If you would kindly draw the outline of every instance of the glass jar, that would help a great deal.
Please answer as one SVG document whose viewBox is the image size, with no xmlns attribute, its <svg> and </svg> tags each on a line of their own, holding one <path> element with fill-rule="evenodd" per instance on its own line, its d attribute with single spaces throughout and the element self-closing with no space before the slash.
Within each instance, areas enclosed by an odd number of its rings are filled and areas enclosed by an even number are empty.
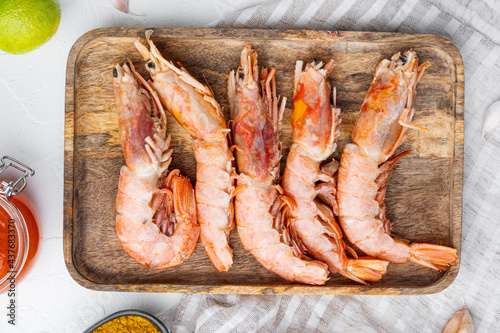
<svg viewBox="0 0 500 333">
<path fill-rule="evenodd" d="M 27 177 L 34 176 L 34 170 L 30 167 L 8 156 L 5 156 L 0 159 L 0 175 L 10 167 L 22 172 L 24 174 L 16 181 L 8 182 L 0 180 L 0 293 L 8 291 L 15 291 L 16 286 L 31 267 L 35 261 L 40 243 L 40 233 L 37 220 L 36 212 L 28 198 L 22 193 L 27 184 Z"/>
</svg>

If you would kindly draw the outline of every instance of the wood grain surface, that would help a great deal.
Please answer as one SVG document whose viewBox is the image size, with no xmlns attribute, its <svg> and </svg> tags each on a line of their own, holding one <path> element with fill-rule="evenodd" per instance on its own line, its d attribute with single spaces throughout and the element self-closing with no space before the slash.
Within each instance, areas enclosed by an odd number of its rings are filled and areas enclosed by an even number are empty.
<svg viewBox="0 0 500 333">
<path fill-rule="evenodd" d="M 281 139 L 284 147 L 283 167 L 291 142 L 290 114 L 293 89 L 293 72 L 296 60 L 310 61 L 314 58 L 326 61 L 333 58 L 337 64 L 329 80 L 337 89 L 337 104 L 342 110 L 341 134 L 334 157 L 338 159 L 345 144 L 349 142 L 354 122 L 378 63 L 396 52 L 414 48 L 422 62 L 428 61 L 432 64 L 419 83 L 413 124 L 429 128 L 431 132 L 408 130 L 408 140 L 397 150 L 413 149 L 411 156 L 405 157 L 395 168 L 389 183 L 386 200 L 394 234 L 412 241 L 427 242 L 455 247 L 458 251 L 458 262 L 445 272 L 438 272 L 412 263 L 390 264 L 386 275 L 378 282 L 366 287 L 334 274 L 325 286 L 309 286 L 290 283 L 263 268 L 240 244 L 236 231 L 231 234 L 231 243 L 234 249 L 234 264 L 228 272 L 219 273 L 212 265 L 199 242 L 191 258 L 179 266 L 164 270 L 155 270 L 142 267 L 126 254 L 117 238 L 115 228 L 115 203 L 119 173 L 124 161 L 118 135 L 117 115 L 112 88 L 112 71 L 115 64 L 125 62 L 128 56 L 143 75 L 147 76 L 143 59 L 132 44 L 138 37 L 144 40 L 144 28 L 106 28 L 91 31 L 80 38 L 70 52 L 67 65 L 66 89 L 64 216 L 64 257 L 71 276 L 81 285 L 91 289 L 111 291 L 266 294 L 426 294 L 438 292 L 450 285 L 458 273 L 460 262 L 462 204 L 464 75 L 461 55 L 450 41 L 438 36 L 391 33 L 206 29 L 155 29 L 152 39 L 166 59 L 181 63 L 196 78 L 203 82 L 205 75 L 227 117 L 228 111 L 226 89 L 228 72 L 238 66 L 240 51 L 249 43 L 258 51 L 260 65 L 277 67 L 277 93 L 288 98 Z M 173 155 L 172 168 L 178 168 L 195 183 L 195 164 L 190 137 L 169 114 L 168 131 L 172 137 Z"/>
</svg>

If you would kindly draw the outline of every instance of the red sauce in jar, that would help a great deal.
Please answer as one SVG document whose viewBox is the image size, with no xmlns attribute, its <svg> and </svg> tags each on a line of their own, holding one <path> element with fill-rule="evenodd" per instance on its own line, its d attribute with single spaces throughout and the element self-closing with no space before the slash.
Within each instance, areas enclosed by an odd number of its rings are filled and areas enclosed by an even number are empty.
<svg viewBox="0 0 500 333">
<path fill-rule="evenodd" d="M 9 197 L 10 201 L 15 205 L 24 219 L 26 225 L 27 239 L 30 241 L 26 244 L 19 238 L 22 231 L 20 228 L 24 228 L 23 224 L 19 221 L 19 217 L 13 210 L 13 208 L 0 193 L 0 281 L 7 275 L 15 275 L 16 285 L 20 280 L 30 269 L 35 261 L 36 256 L 40 241 L 40 232 L 37 221 L 38 219 L 32 204 L 26 196 L 22 193 L 18 195 Z M 15 258 L 24 251 L 27 251 L 26 261 L 19 271 L 11 274 L 15 267 Z M 0 292 L 6 291 L 8 286 L 0 285 Z M 22 252 L 20 246 L 24 247 Z"/>
</svg>

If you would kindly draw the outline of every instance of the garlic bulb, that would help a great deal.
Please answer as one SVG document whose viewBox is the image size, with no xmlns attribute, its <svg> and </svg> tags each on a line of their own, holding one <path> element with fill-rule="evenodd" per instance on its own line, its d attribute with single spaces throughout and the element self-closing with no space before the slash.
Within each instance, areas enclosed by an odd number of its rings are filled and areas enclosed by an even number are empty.
<svg viewBox="0 0 500 333">
<path fill-rule="evenodd" d="M 482 130 L 482 136 L 484 140 L 484 137 L 485 133 L 496 128 L 500 126 L 500 101 L 497 101 L 490 105 L 487 110 L 485 114 L 483 119 Z"/>
</svg>

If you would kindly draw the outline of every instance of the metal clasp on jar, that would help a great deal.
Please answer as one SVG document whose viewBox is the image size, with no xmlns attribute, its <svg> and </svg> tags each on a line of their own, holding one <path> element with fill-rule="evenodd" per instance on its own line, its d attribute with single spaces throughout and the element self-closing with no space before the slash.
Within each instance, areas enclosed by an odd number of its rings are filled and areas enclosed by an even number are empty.
<svg viewBox="0 0 500 333">
<path fill-rule="evenodd" d="M 24 173 L 22 176 L 14 182 L 14 181 L 9 182 L 3 181 L 0 182 L 0 194 L 2 194 L 6 197 L 17 195 L 23 191 L 27 184 L 27 178 L 32 176 L 36 173 L 31 167 L 11 157 L 7 156 L 3 156 L 0 160 L 0 174 L 5 171 L 8 167 L 12 167 Z"/>
</svg>

